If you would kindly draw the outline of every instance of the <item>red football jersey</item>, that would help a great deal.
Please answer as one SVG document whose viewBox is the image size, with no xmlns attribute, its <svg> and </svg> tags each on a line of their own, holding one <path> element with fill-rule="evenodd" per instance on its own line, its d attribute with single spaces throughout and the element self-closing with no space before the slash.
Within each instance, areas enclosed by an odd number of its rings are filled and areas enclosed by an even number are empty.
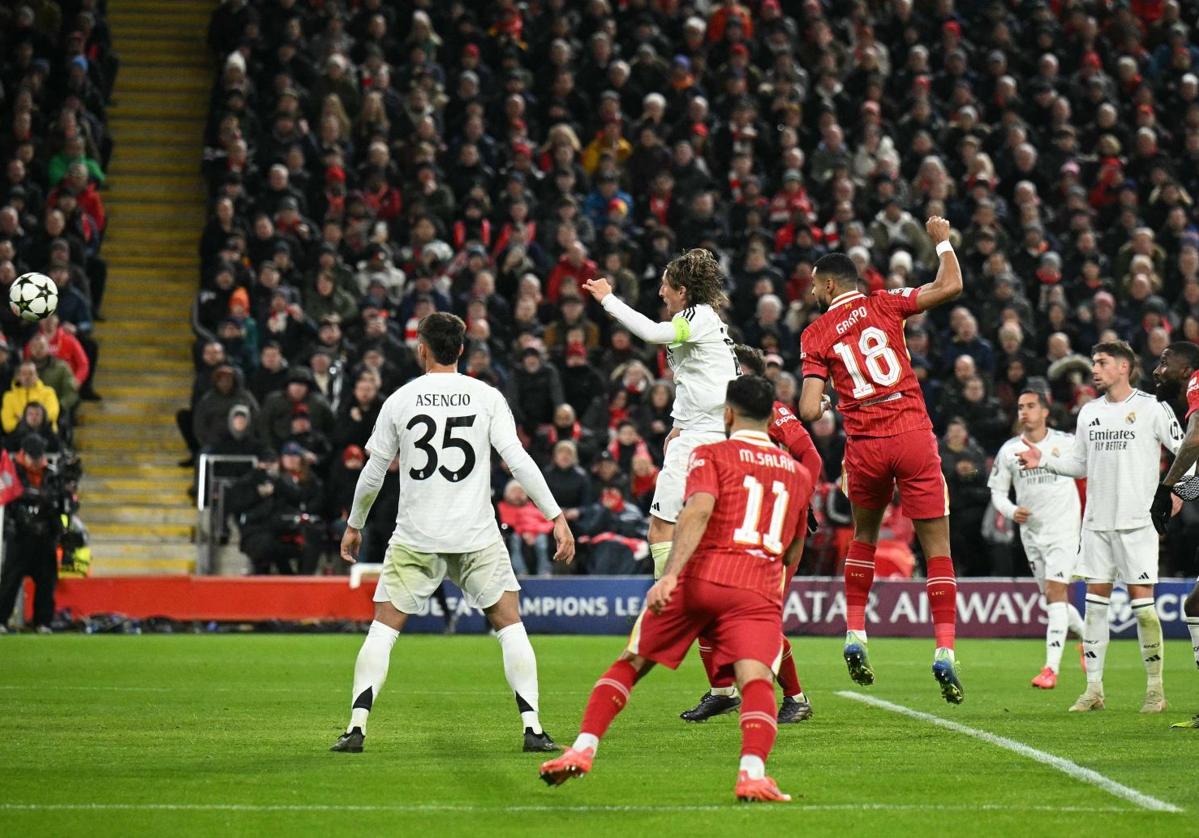
<svg viewBox="0 0 1199 838">
<path fill-rule="evenodd" d="M 784 576 L 783 555 L 796 537 L 803 534 L 814 483 L 803 467 L 759 432 L 737 431 L 728 440 L 697 447 L 691 456 L 684 499 L 701 492 L 713 495 L 717 500 L 700 542 L 681 575 L 699 578 L 717 584 L 756 591 L 781 606 Z"/>
<path fill-rule="evenodd" d="M 808 432 L 795 414 L 783 402 L 776 401 L 769 430 L 771 440 L 783 446 L 808 472 L 814 484 L 820 481 L 822 470 L 822 460 Z"/>
<path fill-rule="evenodd" d="M 833 300 L 829 309 L 804 330 L 801 340 L 804 377 L 813 376 L 832 381 L 839 398 L 838 409 L 843 417 L 847 436 L 883 437 L 932 428 L 919 384 L 911 367 L 904 339 L 904 319 L 917 313 L 917 288 L 906 287 L 865 296 L 859 292 L 846 292 Z"/>
<path fill-rule="evenodd" d="M 1189 421 L 1190 417 L 1199 409 L 1199 371 L 1195 371 L 1188 381 L 1186 393 L 1187 405 L 1187 411 L 1184 421 Z"/>
</svg>

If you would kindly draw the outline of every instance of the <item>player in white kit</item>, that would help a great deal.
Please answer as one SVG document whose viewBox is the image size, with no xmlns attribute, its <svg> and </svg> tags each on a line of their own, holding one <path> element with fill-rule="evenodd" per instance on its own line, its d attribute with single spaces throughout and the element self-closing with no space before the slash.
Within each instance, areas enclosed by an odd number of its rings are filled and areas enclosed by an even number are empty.
<svg viewBox="0 0 1199 838">
<path fill-rule="evenodd" d="M 667 358 L 673 372 L 676 391 L 672 412 L 674 426 L 668 442 L 650 510 L 651 518 L 648 536 L 656 579 L 661 575 L 670 552 L 675 522 L 681 510 L 690 454 L 695 447 L 725 439 L 723 419 L 724 400 L 728 382 L 741 375 L 733 344 L 716 309 L 727 303 L 723 277 L 715 257 L 708 251 L 697 247 L 672 260 L 664 270 L 659 292 L 672 319 L 667 322 L 654 322 L 618 299 L 606 278 L 587 281 L 584 286 L 611 316 L 648 344 L 667 345 Z"/>
<path fill-rule="evenodd" d="M 993 504 L 1001 514 L 1021 525 L 1021 539 L 1035 579 L 1045 599 L 1048 619 L 1046 634 L 1046 654 L 1044 667 L 1032 681 L 1034 688 L 1049 689 L 1055 688 L 1068 631 L 1083 636 L 1083 617 L 1067 599 L 1078 556 L 1081 510 L 1075 479 L 1053 473 L 1043 468 L 1022 470 L 1017 455 L 1030 443 L 1040 449 L 1042 456 L 1071 448 L 1074 443 L 1073 435 L 1046 427 L 1050 405 L 1044 393 L 1027 389 L 1018 396 L 1018 418 L 1022 435 L 1009 440 L 999 450 L 988 482 Z M 1016 503 L 1009 500 L 1009 490 L 1015 485 Z"/>
<path fill-rule="evenodd" d="M 1084 640 L 1087 688 L 1069 709 L 1074 713 L 1103 709 L 1105 701 L 1102 676 L 1110 634 L 1108 611 L 1113 583 L 1121 579 L 1127 586 L 1147 676 L 1147 689 L 1141 713 L 1161 713 L 1167 708 L 1162 682 L 1163 654 L 1162 631 L 1153 596 L 1158 574 L 1158 534 L 1150 518 L 1150 506 L 1159 482 L 1162 446 L 1175 454 L 1182 440 L 1182 431 L 1171 409 L 1152 396 L 1132 387 L 1129 378 L 1139 359 L 1126 341 L 1098 343 L 1092 350 L 1093 385 L 1102 396 L 1084 405 L 1079 411 L 1073 447 L 1054 453 L 1029 444 L 1018 456 L 1025 469 L 1041 467 L 1053 473 L 1074 477 L 1087 476 L 1087 491 L 1078 574 L 1087 580 Z"/>
<path fill-rule="evenodd" d="M 399 456 L 401 490 L 396 529 L 390 541 L 374 597 L 375 615 L 355 664 L 350 724 L 331 750 L 345 752 L 362 752 L 367 718 L 386 678 L 391 650 L 409 615 L 419 614 L 447 575 L 461 588 L 468 604 L 484 612 L 501 646 L 505 675 L 521 715 L 526 752 L 559 750 L 539 723 L 536 659 L 519 614 L 518 584 L 491 505 L 491 448 L 495 449 L 541 512 L 554 523 L 555 561 L 571 562 L 575 540 L 539 469 L 520 443 L 511 412 L 500 390 L 456 371 L 465 336 L 465 323 L 452 314 L 436 313 L 423 318 L 419 327 L 418 358 L 425 373 L 397 390 L 385 401 L 366 448 L 370 457 L 358 481 L 341 548 L 342 559 L 353 564 L 361 544 L 361 530 L 391 462 Z"/>
</svg>

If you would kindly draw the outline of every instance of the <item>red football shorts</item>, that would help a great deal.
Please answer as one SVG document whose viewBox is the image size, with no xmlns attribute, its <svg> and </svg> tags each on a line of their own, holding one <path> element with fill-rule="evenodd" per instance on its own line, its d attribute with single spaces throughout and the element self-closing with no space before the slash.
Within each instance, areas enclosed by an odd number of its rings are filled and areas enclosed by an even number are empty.
<svg viewBox="0 0 1199 838">
<path fill-rule="evenodd" d="M 679 666 L 693 642 L 702 634 L 714 649 L 715 662 L 722 675 L 730 674 L 734 661 L 745 659 L 755 660 L 774 670 L 781 653 L 782 618 L 780 607 L 759 593 L 721 585 L 692 577 L 682 577 L 667 607 L 659 615 L 644 609 L 629 636 L 628 651 L 673 669 Z"/>
<path fill-rule="evenodd" d="M 888 437 L 849 437 L 846 442 L 841 488 L 854 505 L 875 510 L 884 509 L 891 501 L 897 483 L 899 488 L 902 513 L 912 520 L 940 518 L 949 514 L 948 492 L 941 469 L 937 440 L 931 430 L 916 430 Z"/>
</svg>

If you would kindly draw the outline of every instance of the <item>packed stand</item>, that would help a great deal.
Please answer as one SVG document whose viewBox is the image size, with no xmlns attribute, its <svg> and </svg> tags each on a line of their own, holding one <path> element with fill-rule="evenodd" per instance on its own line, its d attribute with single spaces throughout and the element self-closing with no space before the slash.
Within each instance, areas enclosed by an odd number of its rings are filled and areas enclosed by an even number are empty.
<svg viewBox="0 0 1199 838">
<path fill-rule="evenodd" d="M 781 401 L 795 405 L 802 329 L 817 315 L 808 292 L 813 262 L 831 249 L 848 252 L 872 290 L 925 283 L 937 266 L 923 220 L 934 213 L 951 219 L 967 292 L 955 307 L 908 320 L 908 345 L 943 447 L 955 549 L 962 572 L 1008 574 L 1021 566 L 1019 541 L 988 504 L 989 459 L 1014 430 L 1016 396 L 1030 383 L 1052 392 L 1057 427 L 1069 430 L 1078 407 L 1092 397 L 1086 356 L 1092 344 L 1113 335 L 1130 340 L 1148 367 L 1172 334 L 1199 341 L 1199 238 L 1192 195 L 1199 194 L 1199 49 L 1191 44 L 1196 10 L 1171 1 L 1111 5 L 1023 3 L 854 4 L 834 13 L 818 0 L 680 2 L 387 3 L 228 0 L 213 15 L 208 39 L 219 62 L 203 156 L 212 209 L 201 243 L 203 277 L 195 308 L 197 380 L 186 432 L 197 450 L 279 453 L 270 489 L 260 476 L 246 504 L 313 511 L 327 545 L 346 515 L 367 435 L 384 396 L 414 375 L 415 324 L 429 311 L 452 310 L 466 319 L 470 341 L 461 369 L 504 389 L 525 438 L 587 550 L 582 572 L 643 571 L 646 509 L 671 423 L 672 385 L 663 352 L 648 349 L 609 319 L 579 285 L 603 273 L 629 303 L 653 318 L 662 315 L 657 289 L 664 264 L 682 249 L 704 246 L 719 256 L 728 278 L 730 333 L 764 352 Z M 817 499 L 823 528 L 810 544 L 803 572 L 830 572 L 848 541 L 847 503 L 836 487 L 844 441 L 838 418 L 829 415 L 811 427 L 825 464 Z M 545 529 L 518 488 L 497 470 L 494 495 L 518 568 L 547 573 Z M 910 523 L 893 514 L 883 538 L 898 567 L 913 566 Z M 376 557 L 392 524 L 394 497 L 371 513 Z M 294 531 L 293 565 L 310 570 L 320 550 Z M 1182 525 L 1193 541 L 1199 524 L 1185 512 Z"/>
<path fill-rule="evenodd" d="M 100 253 L 107 222 L 102 192 L 113 145 L 105 120 L 118 66 L 101 0 L 28 0 L 0 3 L 0 115 L 0 153 L 5 171 L 0 186 L 0 286 L 6 304 L 0 306 L 0 440 L 11 468 L 0 462 L 0 502 L 4 503 L 5 566 L 0 583 L 0 631 L 8 621 L 23 577 L 35 579 L 34 624 L 48 631 L 53 614 L 53 584 L 58 573 L 86 573 L 86 532 L 74 512 L 81 467 L 72 445 L 80 401 L 100 399 L 92 386 L 99 351 L 93 334 L 108 274 Z M 16 278 L 30 271 L 51 276 L 59 289 L 58 313 L 36 324 L 23 321 L 9 310 L 7 290 Z"/>
</svg>

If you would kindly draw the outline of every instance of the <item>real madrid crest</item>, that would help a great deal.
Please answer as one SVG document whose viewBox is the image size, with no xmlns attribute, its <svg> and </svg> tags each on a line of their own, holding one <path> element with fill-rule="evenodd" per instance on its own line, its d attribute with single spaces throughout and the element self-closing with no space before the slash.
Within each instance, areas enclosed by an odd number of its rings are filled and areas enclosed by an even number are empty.
<svg viewBox="0 0 1199 838">
<path fill-rule="evenodd" d="M 1128 413 L 1124 418 L 1125 423 L 1130 425 L 1135 423 L 1136 419 L 1136 415 L 1135 411 Z"/>
</svg>

